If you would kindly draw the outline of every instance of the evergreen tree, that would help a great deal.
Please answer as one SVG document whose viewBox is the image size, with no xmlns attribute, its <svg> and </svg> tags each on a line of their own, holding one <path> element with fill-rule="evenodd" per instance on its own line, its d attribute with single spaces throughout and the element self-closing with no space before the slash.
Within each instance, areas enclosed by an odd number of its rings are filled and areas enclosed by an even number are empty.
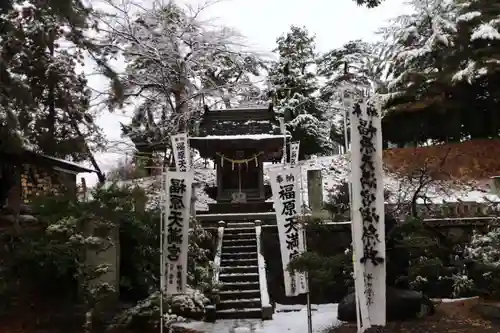
<svg viewBox="0 0 500 333">
<path fill-rule="evenodd" d="M 277 41 L 278 46 L 275 51 L 279 57 L 278 61 L 272 64 L 269 74 L 270 91 L 273 97 L 277 110 L 285 119 L 286 125 L 292 136 L 292 140 L 301 140 L 300 158 L 304 158 L 306 155 L 319 154 L 330 154 L 333 150 L 333 143 L 330 137 L 331 119 L 327 119 L 325 105 L 318 97 L 319 88 L 314 69 L 317 59 L 314 39 L 305 28 L 292 26 L 288 33 L 279 37 Z"/>
<path fill-rule="evenodd" d="M 412 13 L 399 16 L 391 21 L 389 25 L 381 31 L 385 44 L 383 51 L 384 61 L 387 65 L 388 79 L 387 85 L 388 93 L 384 95 L 386 103 L 385 107 L 388 112 L 383 121 L 384 135 L 389 141 L 401 144 L 410 143 L 417 144 L 426 142 L 430 139 L 440 142 L 452 140 L 459 140 L 462 136 L 459 115 L 450 98 L 454 89 L 450 83 L 450 76 L 456 60 L 453 56 L 455 47 L 456 29 L 455 21 L 456 13 L 454 4 L 450 1 L 433 0 L 429 1 L 413 0 L 408 3 L 413 9 Z M 400 130 L 405 127 L 405 131 Z"/>
<path fill-rule="evenodd" d="M 337 95 L 342 89 L 353 90 L 357 90 L 369 88 L 373 85 L 381 86 L 380 59 L 377 54 L 376 46 L 359 40 L 355 40 L 347 43 L 340 48 L 334 49 L 321 56 L 318 65 L 319 67 L 318 74 L 325 77 L 326 81 L 321 88 L 321 97 L 325 100 L 338 99 Z"/>
<path fill-rule="evenodd" d="M 408 108 L 408 103 L 412 103 L 415 108 L 421 107 L 421 104 L 429 105 L 441 97 L 440 83 L 448 79 L 449 62 L 456 31 L 454 20 L 455 13 L 453 4 L 448 1 L 436 0 L 427 1 L 413 0 L 409 3 L 414 9 L 414 13 L 402 15 L 391 21 L 390 25 L 382 30 L 382 35 L 386 43 L 384 54 L 386 54 L 390 79 L 388 83 L 389 98 L 396 101 L 388 106 L 395 108 Z M 414 97 L 405 99 L 396 99 L 400 96 Z M 414 101 L 420 102 L 418 106 Z"/>
<path fill-rule="evenodd" d="M 325 81 L 320 90 L 320 96 L 323 101 L 332 105 L 339 105 L 335 111 L 331 116 L 336 120 L 331 132 L 331 139 L 341 146 L 345 146 L 345 137 L 344 124 L 349 124 L 342 118 L 346 115 L 342 110 L 346 105 L 344 99 L 354 96 L 360 96 L 364 91 L 369 90 L 373 87 L 379 92 L 384 89 L 384 84 L 381 79 L 382 77 L 381 71 L 383 68 L 380 58 L 377 53 L 377 45 L 364 42 L 360 40 L 351 41 L 339 48 L 331 50 L 320 57 L 318 61 L 318 74 L 323 77 Z"/>
<path fill-rule="evenodd" d="M 495 2 L 478 0 L 468 1 L 459 0 L 459 12 L 457 18 L 457 43 L 456 54 L 458 67 L 452 78 L 457 90 L 456 96 L 462 100 L 467 107 L 462 109 L 462 121 L 464 135 L 473 138 L 498 137 L 500 133 L 500 116 L 498 110 L 498 102 L 500 98 L 500 6 Z"/>
<path fill-rule="evenodd" d="M 500 128 L 497 102 L 500 95 L 498 73 L 499 54 L 498 45 L 500 34 L 498 30 L 499 9 L 496 4 L 485 1 L 423 1 L 415 0 L 411 2 L 414 12 L 397 18 L 383 32 L 387 44 L 385 50 L 389 72 L 388 92 L 386 96 L 388 114 L 384 118 L 384 137 L 401 144 L 412 142 L 416 144 L 426 142 L 430 139 L 435 142 L 457 141 L 470 138 L 485 138 L 498 136 Z"/>
<path fill-rule="evenodd" d="M 459 11 L 456 19 L 458 31 L 457 36 L 457 43 L 460 47 L 459 54 L 461 60 L 460 65 L 460 70 L 454 75 L 453 79 L 457 81 L 466 80 L 470 82 L 483 76 L 494 74 L 500 71 L 500 6 L 496 3 L 490 1 L 480 0 L 456 0 L 458 3 Z"/>
<path fill-rule="evenodd" d="M 36 150 L 62 158 L 69 156 L 76 160 L 83 160 L 89 157 L 88 143 L 98 143 L 101 138 L 99 129 L 94 122 L 94 116 L 89 111 L 90 94 L 84 74 L 76 74 L 76 65 L 83 65 L 83 50 L 71 41 L 83 33 L 87 26 L 83 25 L 78 29 L 70 26 L 71 22 L 60 20 L 58 16 L 50 7 L 38 6 L 28 3 L 18 9 L 12 9 L 9 14 L 11 33 L 5 35 L 0 42 L 4 51 L 2 59 L 8 73 L 1 96 L 4 108 L 10 108 L 9 129 L 17 128 L 18 132 Z M 77 46 L 70 50 L 70 45 Z"/>
<path fill-rule="evenodd" d="M 11 149 L 28 144 L 31 149 L 64 158 L 70 156 L 75 160 L 92 159 L 94 167 L 98 168 L 89 150 L 99 146 L 102 138 L 99 130 L 94 121 L 94 115 L 89 110 L 90 95 L 84 75 L 77 73 L 77 66 L 83 65 L 83 52 L 89 51 L 96 60 L 100 60 L 99 48 L 84 34 L 91 26 L 92 10 L 78 0 L 52 1 L 29 0 L 31 1 L 12 1 L 17 6 L 2 9 L 8 12 L 1 16 L 0 47 L 2 51 L 0 62 L 0 121 L 1 125 L 0 138 L 3 142 L 1 149 Z M 100 64 L 106 67 L 105 62 L 101 60 Z"/>
</svg>

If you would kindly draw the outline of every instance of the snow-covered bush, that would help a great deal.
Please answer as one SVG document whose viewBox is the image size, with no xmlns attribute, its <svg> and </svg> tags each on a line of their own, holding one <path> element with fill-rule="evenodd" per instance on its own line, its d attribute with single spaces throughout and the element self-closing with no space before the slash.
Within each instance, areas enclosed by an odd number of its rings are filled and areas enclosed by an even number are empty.
<svg viewBox="0 0 500 333">
<path fill-rule="evenodd" d="M 484 234 L 482 234 L 475 231 L 473 235 L 469 246 L 466 247 L 465 252 L 466 258 L 479 262 L 486 265 L 490 265 L 494 267 L 500 267 L 500 228 L 495 228 Z"/>
<path fill-rule="evenodd" d="M 185 295 L 179 295 L 164 297 L 163 307 L 164 317 L 164 327 L 169 328 L 174 322 L 181 322 L 189 318 L 195 318 L 199 319 L 203 317 L 205 312 L 205 306 L 210 302 L 208 298 L 203 295 L 200 291 L 189 287 Z M 125 327 L 159 327 L 160 323 L 160 292 L 156 291 L 145 299 L 139 302 L 134 306 L 117 315 L 110 326 L 110 328 Z"/>
<path fill-rule="evenodd" d="M 131 259 L 123 261 L 120 269 L 121 277 L 120 297 L 136 305 L 117 316 L 113 325 L 122 327 L 137 326 L 143 327 L 159 325 L 160 312 L 158 288 L 160 284 L 159 279 L 160 263 L 159 232 L 161 211 L 158 203 L 141 214 L 129 215 L 120 225 L 122 257 Z M 217 287 L 213 284 L 212 273 L 214 250 L 213 236 L 194 219 L 190 222 L 187 283 L 191 287 L 186 295 L 169 298 L 165 298 L 164 307 L 165 322 L 169 323 L 184 318 L 201 318 L 204 314 L 206 304 L 214 301 L 217 294 Z"/>
<path fill-rule="evenodd" d="M 409 282 L 410 288 L 414 290 L 421 290 L 425 288 L 428 283 L 428 279 L 419 275 L 417 275 L 413 280 Z"/>
<path fill-rule="evenodd" d="M 466 273 L 468 272 L 462 272 L 464 273 L 455 274 L 450 278 L 453 282 L 453 288 L 452 297 L 456 298 L 460 297 L 469 296 L 471 292 L 475 289 L 475 284 L 473 280 Z"/>
<path fill-rule="evenodd" d="M 500 280 L 499 276 L 500 268 L 500 251 L 498 246 L 500 245 L 500 228 L 493 228 L 486 233 L 474 232 L 470 242 L 464 249 L 464 258 L 468 261 L 467 268 L 469 274 L 475 285 L 476 294 L 478 294 L 496 299 L 500 299 Z"/>
</svg>

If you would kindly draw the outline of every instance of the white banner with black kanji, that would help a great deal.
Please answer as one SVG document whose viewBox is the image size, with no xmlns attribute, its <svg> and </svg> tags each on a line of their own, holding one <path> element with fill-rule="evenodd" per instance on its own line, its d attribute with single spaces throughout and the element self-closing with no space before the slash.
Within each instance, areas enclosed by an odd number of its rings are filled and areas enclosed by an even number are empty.
<svg viewBox="0 0 500 333">
<path fill-rule="evenodd" d="M 295 296 L 308 292 L 305 273 L 296 272 L 292 275 L 287 268 L 290 261 L 301 254 L 305 251 L 304 234 L 299 218 L 301 211 L 300 171 L 299 167 L 292 168 L 286 167 L 273 170 L 269 172 L 277 223 L 284 276 L 285 296 Z"/>
<path fill-rule="evenodd" d="M 190 209 L 192 191 L 193 175 L 191 172 L 170 172 L 166 173 L 165 204 L 164 233 L 164 249 L 165 271 L 163 284 L 167 295 L 178 294 L 186 293 L 187 277 L 187 267 L 189 243 L 189 231 Z"/>
<path fill-rule="evenodd" d="M 297 165 L 299 161 L 299 155 L 300 143 L 299 141 L 295 141 L 290 143 L 290 165 L 293 167 Z"/>
<path fill-rule="evenodd" d="M 355 285 L 360 312 L 361 326 L 361 332 L 374 325 L 379 326 L 384 326 L 386 322 L 386 279 L 385 246 L 384 195 L 384 190 L 382 156 L 382 139 L 380 110 L 364 102 L 354 105 L 350 113 L 351 152 L 352 216 L 352 232 L 354 253 Z"/>
<path fill-rule="evenodd" d="M 171 136 L 171 141 L 173 154 L 175 159 L 176 171 L 181 172 L 185 172 L 190 170 L 191 164 L 191 156 L 190 158 L 191 153 L 189 145 L 189 139 L 187 133 L 179 133 Z"/>
</svg>

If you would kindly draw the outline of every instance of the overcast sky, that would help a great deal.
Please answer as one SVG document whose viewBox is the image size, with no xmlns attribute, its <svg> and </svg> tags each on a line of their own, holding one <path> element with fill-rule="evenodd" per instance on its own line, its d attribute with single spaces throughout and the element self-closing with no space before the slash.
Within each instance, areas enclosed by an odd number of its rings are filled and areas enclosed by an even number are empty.
<svg viewBox="0 0 500 333">
<path fill-rule="evenodd" d="M 341 46 L 350 40 L 361 39 L 372 42 L 376 37 L 374 32 L 389 19 L 401 14 L 406 10 L 402 0 L 386 0 L 380 7 L 373 9 L 359 7 L 351 0 L 227 0 L 214 4 L 206 10 L 204 15 L 208 18 L 215 18 L 219 23 L 236 29 L 247 37 L 249 46 L 260 52 L 268 52 L 275 48 L 275 41 L 277 37 L 287 31 L 291 25 L 305 26 L 311 33 L 316 35 L 317 51 L 324 52 Z M 129 115 L 118 113 L 110 114 L 106 112 L 97 120 L 112 144 L 106 153 L 97 154 L 96 157 L 103 171 L 107 171 L 127 156 L 125 151 L 133 149 L 128 145 L 116 144 L 124 140 L 120 135 L 120 122 L 127 122 Z M 106 79 L 93 75 L 88 77 L 90 86 L 100 91 L 104 90 L 106 85 Z M 81 175 L 86 177 L 87 185 L 94 185 L 98 179 L 93 175 Z M 196 4 L 202 2 L 197 0 L 177 0 L 178 3 L 185 3 Z M 86 72 L 91 73 L 93 64 L 89 62 L 86 67 Z"/>
</svg>

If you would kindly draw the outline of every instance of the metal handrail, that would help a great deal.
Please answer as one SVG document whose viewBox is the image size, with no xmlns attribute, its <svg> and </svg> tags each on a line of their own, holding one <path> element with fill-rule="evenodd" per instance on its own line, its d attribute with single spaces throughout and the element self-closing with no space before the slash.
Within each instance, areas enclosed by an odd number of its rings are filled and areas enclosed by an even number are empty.
<svg viewBox="0 0 500 333">
<path fill-rule="evenodd" d="M 220 272 L 222 248 L 224 231 L 225 223 L 224 221 L 219 221 L 219 225 L 217 229 L 218 230 L 217 237 L 217 247 L 215 256 L 214 260 L 213 275 L 213 280 L 214 284 L 218 284 L 219 280 L 219 276 Z"/>
<path fill-rule="evenodd" d="M 258 266 L 259 274 L 259 281 L 261 301 L 261 305 L 262 309 L 269 308 L 271 307 L 269 293 L 268 294 L 267 284 L 266 269 L 266 265 L 262 249 L 262 240 L 261 236 L 262 228 L 260 220 L 255 220 L 255 229 L 257 241 Z"/>
</svg>

